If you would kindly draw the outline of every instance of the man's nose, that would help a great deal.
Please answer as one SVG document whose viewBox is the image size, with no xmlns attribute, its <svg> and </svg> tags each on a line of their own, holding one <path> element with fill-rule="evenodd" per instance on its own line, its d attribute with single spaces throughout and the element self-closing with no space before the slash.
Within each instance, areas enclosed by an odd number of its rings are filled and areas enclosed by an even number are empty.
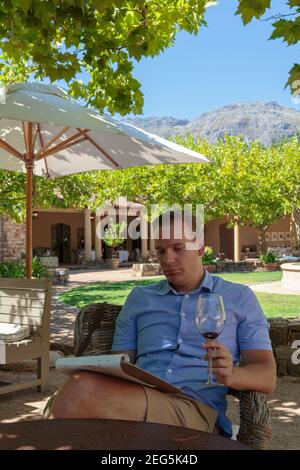
<svg viewBox="0 0 300 470">
<path fill-rule="evenodd" d="M 172 264 L 175 260 L 175 255 L 173 250 L 166 250 L 165 255 L 165 263 L 168 264 Z"/>
</svg>

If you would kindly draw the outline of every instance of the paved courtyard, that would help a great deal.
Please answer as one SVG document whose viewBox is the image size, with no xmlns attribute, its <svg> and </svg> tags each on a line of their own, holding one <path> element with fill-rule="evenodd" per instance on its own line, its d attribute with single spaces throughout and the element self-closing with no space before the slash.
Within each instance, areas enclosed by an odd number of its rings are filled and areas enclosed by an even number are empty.
<svg viewBox="0 0 300 470">
<path fill-rule="evenodd" d="M 78 308 L 67 305 L 59 301 L 58 297 L 62 292 L 91 283 L 110 281 L 111 282 L 133 280 L 131 268 L 121 268 L 117 270 L 100 269 L 96 270 L 86 269 L 74 270 L 70 271 L 70 278 L 67 286 L 54 286 L 53 291 L 51 319 L 51 332 L 50 336 L 52 345 L 62 346 L 66 345 L 71 348 L 73 344 L 73 330 L 75 318 L 79 310 Z M 283 288 L 280 281 L 264 283 L 250 285 L 251 289 L 256 292 L 264 292 L 278 294 L 295 294 L 297 293 Z M 142 278 L 149 279 L 152 277 Z M 157 278 L 155 275 L 153 278 Z"/>
</svg>

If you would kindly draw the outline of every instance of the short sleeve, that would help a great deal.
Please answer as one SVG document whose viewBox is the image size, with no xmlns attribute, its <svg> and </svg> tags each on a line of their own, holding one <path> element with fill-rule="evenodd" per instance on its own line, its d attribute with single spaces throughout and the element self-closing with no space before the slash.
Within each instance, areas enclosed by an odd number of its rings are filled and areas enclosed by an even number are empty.
<svg viewBox="0 0 300 470">
<path fill-rule="evenodd" d="M 138 305 L 138 288 L 134 288 L 131 292 L 127 298 L 125 303 L 118 317 L 116 322 L 116 326 L 111 350 L 115 352 L 120 351 L 124 351 L 128 350 L 132 351 L 136 351 L 137 347 L 137 335 L 136 320 L 136 316 Z"/>
<path fill-rule="evenodd" d="M 252 290 L 250 288 L 246 288 L 244 292 L 242 306 L 242 317 L 238 327 L 238 341 L 240 350 L 250 350 L 255 349 L 268 350 L 272 350 L 271 340 L 269 334 L 269 325 L 266 318 L 256 297 Z"/>
</svg>

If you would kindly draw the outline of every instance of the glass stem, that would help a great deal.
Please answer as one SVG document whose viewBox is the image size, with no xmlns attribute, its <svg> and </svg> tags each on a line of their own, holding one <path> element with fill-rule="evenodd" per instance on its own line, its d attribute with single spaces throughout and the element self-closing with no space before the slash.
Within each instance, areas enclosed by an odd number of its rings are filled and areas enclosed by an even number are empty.
<svg viewBox="0 0 300 470">
<path fill-rule="evenodd" d="M 214 384 L 213 383 L 213 374 L 212 370 L 213 366 L 212 362 L 212 358 L 210 358 L 208 364 L 208 380 L 207 384 L 210 385 Z"/>
</svg>

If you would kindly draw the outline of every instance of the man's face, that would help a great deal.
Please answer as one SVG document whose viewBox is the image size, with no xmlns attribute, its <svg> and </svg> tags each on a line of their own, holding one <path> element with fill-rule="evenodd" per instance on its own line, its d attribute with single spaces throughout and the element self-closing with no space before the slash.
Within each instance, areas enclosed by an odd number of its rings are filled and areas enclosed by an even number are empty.
<svg viewBox="0 0 300 470">
<path fill-rule="evenodd" d="M 174 236 L 174 228 L 171 224 L 170 237 L 167 239 L 163 239 L 160 232 L 160 238 L 154 241 L 158 260 L 163 271 L 169 282 L 176 288 L 180 288 L 192 283 L 200 277 L 198 276 L 203 274 L 203 267 L 201 261 L 201 256 L 203 251 L 200 246 L 199 249 L 186 249 L 191 240 L 186 239 L 184 235 L 180 238 Z"/>
</svg>

